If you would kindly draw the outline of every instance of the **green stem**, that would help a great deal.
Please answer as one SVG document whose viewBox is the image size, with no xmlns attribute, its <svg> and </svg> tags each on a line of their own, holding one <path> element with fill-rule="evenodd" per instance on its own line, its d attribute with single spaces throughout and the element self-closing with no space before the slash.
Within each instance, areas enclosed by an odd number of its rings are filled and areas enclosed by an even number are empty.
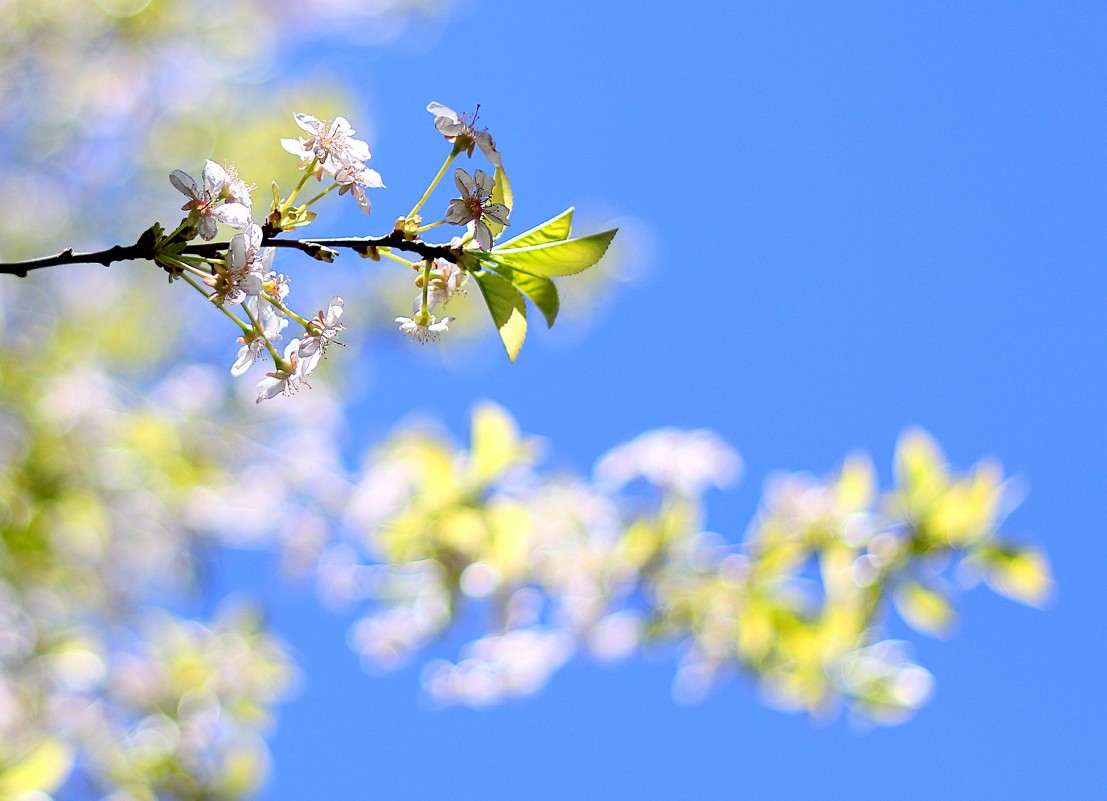
<svg viewBox="0 0 1107 801">
<path fill-rule="evenodd" d="M 190 272 L 200 277 L 205 279 L 209 277 L 210 273 L 200 268 L 191 262 L 174 256 L 162 253 L 155 256 L 163 262 L 181 270 Z"/>
<path fill-rule="evenodd" d="M 166 237 L 166 241 L 169 242 L 173 241 L 176 237 L 179 234 L 189 225 L 192 216 L 191 214 L 186 219 L 182 221 L 174 231 Z"/>
<path fill-rule="evenodd" d="M 264 334 L 263 328 L 257 319 L 250 310 L 247 304 L 243 302 L 243 308 L 252 325 L 253 329 L 262 339 L 266 348 L 269 352 L 274 360 L 274 364 L 280 366 L 282 358 L 269 339 Z"/>
<path fill-rule="evenodd" d="M 315 157 L 310 164 L 296 186 L 287 199 L 278 210 L 283 214 L 289 210 L 298 194 L 306 183 L 309 177 L 313 176 L 315 168 L 318 164 L 318 157 Z"/>
<path fill-rule="evenodd" d="M 457 154 L 457 150 L 451 150 L 449 155 L 431 182 L 427 189 L 420 198 L 406 217 L 410 218 L 418 212 L 444 176 L 449 166 Z"/>
<path fill-rule="evenodd" d="M 424 260 L 423 278 L 422 287 L 422 298 L 421 302 L 420 315 L 425 316 L 429 314 L 428 303 L 428 294 L 430 279 L 430 274 L 433 263 L 431 260 Z"/>
<path fill-rule="evenodd" d="M 411 261 L 398 256 L 391 252 L 390 249 L 383 248 L 379 248 L 378 251 L 379 254 L 404 265 L 410 268 L 415 268 L 417 262 Z"/>
<path fill-rule="evenodd" d="M 331 185 L 310 199 L 304 204 L 304 208 L 311 206 L 312 204 L 321 199 L 329 193 L 340 186 L 337 182 L 331 184 Z"/>
<path fill-rule="evenodd" d="M 303 318 L 287 307 L 277 298 L 266 293 L 262 293 L 262 297 L 273 305 L 277 309 L 291 318 L 307 329 L 309 326 L 308 321 Z"/>
<path fill-rule="evenodd" d="M 218 308 L 241 328 L 244 333 L 251 331 L 251 327 L 242 322 L 239 318 L 228 310 L 223 306 L 219 304 Z M 191 276 L 186 273 L 182 273 L 181 278 L 191 285 L 208 299 L 209 293 L 201 284 L 195 281 Z"/>
<path fill-rule="evenodd" d="M 446 223 L 446 219 L 441 219 L 441 220 L 421 226 L 416 229 L 416 232 L 419 233 L 429 230 Z"/>
</svg>

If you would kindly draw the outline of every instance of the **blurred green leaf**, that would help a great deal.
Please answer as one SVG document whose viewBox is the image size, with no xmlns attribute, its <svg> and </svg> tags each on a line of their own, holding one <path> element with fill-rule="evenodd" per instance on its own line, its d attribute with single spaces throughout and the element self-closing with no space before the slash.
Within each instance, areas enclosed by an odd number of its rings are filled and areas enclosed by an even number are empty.
<svg viewBox="0 0 1107 801">
<path fill-rule="evenodd" d="M 59 738 L 53 737 L 43 740 L 22 759 L 0 773 L 0 799 L 6 800 L 22 794 L 35 791 L 48 794 L 52 793 L 65 782 L 71 772 L 73 761 L 73 753 L 71 747 Z"/>
<path fill-rule="evenodd" d="M 937 636 L 943 636 L 948 633 L 955 619 L 955 613 L 948 599 L 941 593 L 916 581 L 907 581 L 895 590 L 894 601 L 897 609 L 904 620 L 918 631 Z"/>
<path fill-rule="evenodd" d="M 1047 558 L 1040 550 L 1028 547 L 1001 546 L 982 549 L 975 554 L 972 561 L 981 569 L 985 580 L 994 590 L 1012 599 L 1032 606 L 1042 606 L 1048 599 L 1052 591 L 1053 581 Z"/>
</svg>

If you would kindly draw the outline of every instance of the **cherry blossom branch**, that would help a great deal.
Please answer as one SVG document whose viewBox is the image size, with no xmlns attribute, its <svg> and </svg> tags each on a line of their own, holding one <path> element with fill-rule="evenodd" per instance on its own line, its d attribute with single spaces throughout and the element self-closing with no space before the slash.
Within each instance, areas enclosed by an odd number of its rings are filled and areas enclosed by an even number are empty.
<svg viewBox="0 0 1107 801">
<path fill-rule="evenodd" d="M 262 241 L 265 246 L 297 249 L 316 259 L 333 262 L 334 249 L 345 248 L 372 259 L 377 248 L 388 248 L 414 253 L 425 260 L 444 259 L 455 264 L 459 258 L 457 252 L 448 246 L 407 239 L 402 231 L 396 230 L 387 235 L 378 237 L 346 237 L 311 239 L 283 239 L 267 234 Z M 87 263 L 108 266 L 117 262 L 135 260 L 154 260 L 156 240 L 152 232 L 147 230 L 133 245 L 117 245 L 101 251 L 77 252 L 70 248 L 51 256 L 15 262 L 0 262 L 0 273 L 25 278 L 31 271 L 48 267 Z M 184 247 L 180 253 L 194 255 L 211 255 L 227 252 L 229 242 L 191 245 Z"/>
<path fill-rule="evenodd" d="M 152 259 L 155 245 L 155 237 L 152 230 L 147 230 L 134 245 L 117 245 L 101 251 L 78 253 L 69 248 L 56 255 L 16 262 L 0 262 L 0 273 L 26 278 L 31 271 L 48 267 L 85 263 L 93 263 L 109 266 L 116 262 L 133 260 Z"/>
<path fill-rule="evenodd" d="M 376 249 L 389 248 L 418 254 L 422 260 L 444 259 L 456 264 L 459 256 L 456 250 L 447 245 L 436 245 L 417 240 L 408 239 L 402 230 L 394 230 L 387 235 L 376 237 L 344 237 L 301 239 L 282 239 L 267 231 L 261 243 L 265 246 L 297 249 L 316 259 L 333 261 L 333 253 L 329 258 L 326 251 L 338 248 L 347 248 L 363 256 L 374 258 Z M 228 243 L 205 243 L 188 246 L 182 251 L 187 254 L 206 255 L 226 251 Z"/>
</svg>

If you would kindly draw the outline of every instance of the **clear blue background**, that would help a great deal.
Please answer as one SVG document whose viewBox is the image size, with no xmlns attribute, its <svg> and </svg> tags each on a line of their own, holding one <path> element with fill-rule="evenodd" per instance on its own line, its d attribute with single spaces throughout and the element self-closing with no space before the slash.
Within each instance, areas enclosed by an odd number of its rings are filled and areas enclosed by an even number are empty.
<svg viewBox="0 0 1107 801">
<path fill-rule="evenodd" d="M 918 637 L 917 657 L 937 676 L 937 694 L 915 719 L 900 727 L 861 733 L 842 719 L 825 726 L 763 707 L 748 683 L 733 682 L 696 707 L 670 701 L 671 658 L 639 659 L 611 668 L 574 661 L 539 697 L 486 711 L 431 711 L 419 702 L 417 668 L 382 678 L 365 677 L 344 645 L 347 618 L 320 612 L 308 589 L 270 592 L 273 620 L 292 643 L 308 678 L 302 694 L 283 711 L 267 799 L 818 798 L 1094 798 L 1107 794 L 1104 760 L 1105 464 L 1105 288 L 1107 3 L 602 3 L 571 0 L 562 3 L 482 2 L 468 4 L 430 48 L 403 43 L 378 50 L 304 48 L 298 63 L 344 76 L 366 102 L 351 118 L 370 114 L 375 162 L 394 192 L 374 195 L 377 222 L 402 214 L 441 155 L 423 106 L 432 99 L 463 110 L 477 104 L 500 145 L 517 194 L 516 225 L 526 228 L 574 203 L 583 215 L 626 214 L 646 222 L 657 240 L 647 275 L 620 290 L 584 335 L 536 326 L 517 364 L 481 357 L 471 372 L 447 370 L 406 350 L 378 360 L 362 431 L 377 436 L 411 407 L 412 397 L 387 387 L 424 388 L 416 406 L 439 414 L 460 435 L 472 400 L 491 397 L 515 411 L 525 430 L 549 437 L 557 460 L 583 469 L 612 444 L 658 424 L 715 428 L 743 452 L 748 476 L 738 491 L 712 497 L 710 525 L 740 539 L 769 470 L 782 468 L 827 472 L 855 446 L 869 448 L 887 481 L 895 436 L 912 423 L 930 429 L 962 468 L 991 453 L 1030 482 L 1029 500 L 1007 521 L 1008 532 L 1042 544 L 1052 559 L 1059 591 L 1046 612 L 1022 607 L 981 589 L 963 595 L 961 627 L 949 642 Z"/>
</svg>

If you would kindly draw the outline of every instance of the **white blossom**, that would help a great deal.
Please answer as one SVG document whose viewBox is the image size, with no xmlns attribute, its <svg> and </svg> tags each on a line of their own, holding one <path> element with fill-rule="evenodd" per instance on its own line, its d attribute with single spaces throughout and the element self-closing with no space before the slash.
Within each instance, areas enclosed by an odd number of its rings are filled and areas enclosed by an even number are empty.
<svg viewBox="0 0 1107 801">
<path fill-rule="evenodd" d="M 437 130 L 444 135 L 446 139 L 465 152 L 471 158 L 475 146 L 479 146 L 486 157 L 495 167 L 502 167 L 502 157 L 498 152 L 494 141 L 486 129 L 476 130 L 477 111 L 472 116 L 460 115 L 452 109 L 436 102 L 427 105 L 427 110 L 435 116 L 434 124 Z"/>
<path fill-rule="evenodd" d="M 433 308 L 438 302 L 445 303 L 455 294 L 465 294 L 463 286 L 468 277 L 468 273 L 457 264 L 443 259 L 439 259 L 434 262 L 435 268 L 432 273 L 427 295 L 427 308 Z M 420 297 L 416 303 L 422 302 Z"/>
<path fill-rule="evenodd" d="M 271 304 L 261 302 L 257 296 L 247 299 L 247 306 L 253 305 L 255 318 L 260 319 L 262 329 L 260 335 L 255 329 L 238 338 L 238 343 L 242 346 L 231 369 L 232 375 L 239 376 L 264 355 L 266 341 L 275 342 L 281 339 L 281 332 L 288 324 L 288 319 L 276 314 Z"/>
<path fill-rule="evenodd" d="M 505 205 L 491 202 L 491 196 L 496 182 L 481 170 L 477 170 L 472 177 L 463 168 L 457 168 L 454 173 L 455 184 L 463 197 L 451 201 L 445 218 L 447 222 L 456 225 L 465 225 L 472 221 L 474 225 L 474 238 L 481 250 L 488 251 L 492 248 L 492 233 L 485 221 L 485 218 L 503 226 L 510 225 L 508 218 L 510 211 Z"/>
<path fill-rule="evenodd" d="M 411 336 L 423 343 L 429 340 L 437 340 L 440 335 L 447 332 L 449 323 L 453 321 L 454 317 L 446 317 L 439 321 L 432 315 L 422 315 L 416 314 L 415 318 L 401 317 L 395 318 L 395 322 L 399 324 L 401 332 Z"/>
<path fill-rule="evenodd" d="M 298 354 L 300 345 L 300 339 L 293 339 L 287 346 L 283 355 L 284 366 L 280 366 L 274 371 L 269 372 L 257 385 L 258 394 L 255 402 L 259 403 L 280 394 L 290 395 L 297 391 L 310 369 L 310 366 L 305 370 L 306 363 L 301 361 Z"/>
<path fill-rule="evenodd" d="M 340 166 L 369 160 L 371 156 L 369 145 L 363 141 L 351 137 L 356 132 L 344 117 L 336 117 L 333 122 L 323 121 L 311 115 L 296 112 L 293 117 L 300 128 L 311 135 L 308 139 L 299 139 L 303 149 L 312 152 L 322 165 L 333 159 Z"/>
<path fill-rule="evenodd" d="M 271 270 L 275 252 L 274 248 L 261 248 L 263 232 L 260 226 L 250 223 L 244 232 L 231 238 L 228 249 L 228 271 L 216 273 L 204 282 L 215 288 L 212 297 L 227 305 L 235 305 L 242 302 L 246 297 L 257 297 L 264 291 L 264 282 L 273 275 Z"/>
<path fill-rule="evenodd" d="M 377 171 L 367 167 L 360 162 L 356 162 L 341 167 L 334 173 L 334 180 L 340 185 L 339 194 L 344 194 L 348 191 L 352 193 L 360 208 L 367 216 L 370 212 L 371 202 L 364 188 L 385 188 L 381 176 Z"/>
<path fill-rule="evenodd" d="M 212 240 L 217 232 L 217 223 L 222 222 L 234 228 L 243 229 L 249 225 L 251 212 L 250 208 L 241 202 L 226 200 L 226 190 L 228 182 L 228 175 L 222 166 L 208 159 L 202 173 L 202 188 L 198 187 L 194 179 L 183 171 L 177 170 L 170 174 L 171 184 L 190 199 L 181 207 L 197 218 L 200 237 L 205 240 Z M 241 194 L 240 189 L 236 187 L 235 191 Z"/>
<path fill-rule="evenodd" d="M 342 298 L 334 295 L 325 314 L 321 309 L 309 323 L 309 334 L 302 339 L 299 350 L 299 357 L 302 362 L 308 363 L 304 369 L 304 374 L 310 373 L 324 354 L 328 346 L 335 341 L 338 334 L 346 328 L 339 322 L 344 310 L 344 303 Z"/>
</svg>

